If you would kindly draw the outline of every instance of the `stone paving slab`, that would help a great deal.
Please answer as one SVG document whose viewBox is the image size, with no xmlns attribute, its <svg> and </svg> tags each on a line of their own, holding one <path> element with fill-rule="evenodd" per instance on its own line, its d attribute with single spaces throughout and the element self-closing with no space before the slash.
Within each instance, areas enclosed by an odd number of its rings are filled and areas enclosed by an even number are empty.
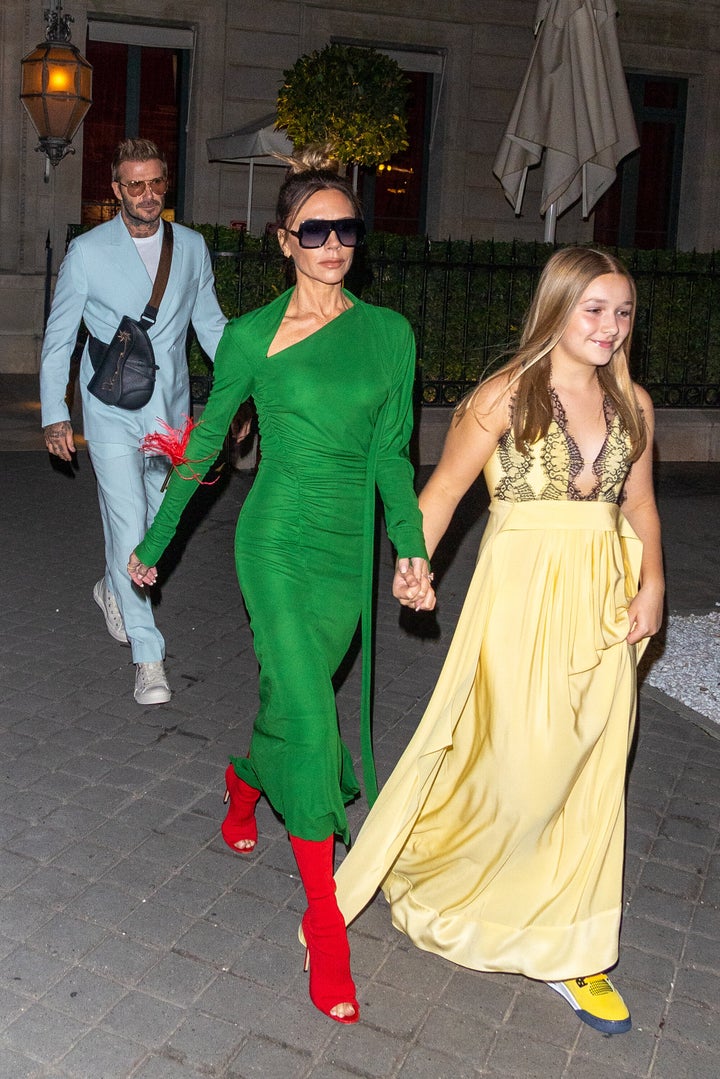
<svg viewBox="0 0 720 1079">
<path fill-rule="evenodd" d="M 390 924 L 384 900 L 373 902 L 349 932 L 363 1021 L 355 1028 L 335 1025 L 310 1006 L 296 932 L 304 898 L 282 826 L 263 800 L 258 811 L 260 842 L 255 856 L 233 856 L 221 842 L 222 776 L 229 753 L 245 749 L 257 701 L 256 664 L 232 563 L 232 529 L 249 480 L 237 474 L 203 496 L 185 547 L 177 546 L 157 614 L 170 648 L 167 665 L 175 696 L 168 706 L 139 708 L 132 699 L 133 674 L 129 650 L 109 639 L 90 592 L 101 571 L 101 534 L 91 469 L 83 451 L 71 475 L 52 470 L 44 453 L 7 452 L 0 455 L 1 532 L 6 570 L 0 604 L 0 1079 L 358 1079 L 458 1079 L 482 1077 L 709 1079 L 720 1074 L 720 849 L 720 741 L 671 700 L 643 691 L 629 787 L 626 905 L 617 978 L 633 1010 L 634 1030 L 622 1038 L 604 1038 L 576 1021 L 569 1007 L 545 986 L 518 977 L 470 972 L 413 948 Z M 438 617 L 407 618 L 389 598 L 390 551 L 384 544 L 378 605 L 376 744 L 380 777 L 388 775 L 420 716 L 443 660 L 482 530 L 484 500 L 474 491 L 453 529 L 454 558 L 436 560 L 442 602 Z M 718 519 L 718 466 L 696 466 L 693 474 L 660 470 L 660 503 L 673 522 L 668 529 L 669 608 L 699 610 L 717 599 L 709 521 Z M 341 720 L 353 753 L 358 754 L 359 663 L 355 657 L 338 692 Z M 366 812 L 361 799 L 350 811 L 354 831 Z"/>
</svg>

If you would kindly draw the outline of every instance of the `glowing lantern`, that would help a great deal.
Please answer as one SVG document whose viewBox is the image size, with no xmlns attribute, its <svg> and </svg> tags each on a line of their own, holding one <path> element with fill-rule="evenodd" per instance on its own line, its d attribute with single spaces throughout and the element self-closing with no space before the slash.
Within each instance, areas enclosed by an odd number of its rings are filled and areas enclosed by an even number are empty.
<svg viewBox="0 0 720 1079">
<path fill-rule="evenodd" d="M 92 102 L 92 67 L 70 42 L 70 28 L 71 16 L 62 14 L 62 0 L 55 0 L 54 9 L 44 12 L 47 22 L 46 41 L 40 44 L 22 60 L 22 85 L 20 98 L 39 136 L 38 150 L 46 154 L 45 180 L 49 180 L 49 165 L 56 166 L 66 154 L 75 152 L 70 142 L 81 124 Z"/>
</svg>

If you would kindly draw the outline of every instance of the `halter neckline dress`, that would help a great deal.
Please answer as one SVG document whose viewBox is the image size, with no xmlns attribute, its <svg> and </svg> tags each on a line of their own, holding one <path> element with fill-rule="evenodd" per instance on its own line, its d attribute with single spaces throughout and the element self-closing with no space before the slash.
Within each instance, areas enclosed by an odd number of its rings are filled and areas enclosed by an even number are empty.
<svg viewBox="0 0 720 1079">
<path fill-rule="evenodd" d="M 541 980 L 560 980 L 605 970 L 617 960 L 622 893 L 625 775 L 636 705 L 636 664 L 641 649 L 627 644 L 629 603 L 637 588 L 642 546 L 618 507 L 630 462 L 630 444 L 609 401 L 605 400 L 606 438 L 594 466 L 595 484 L 585 497 L 574 482 L 584 466 L 556 394 L 549 433 L 524 456 L 516 449 L 511 430 L 505 434 L 483 472 L 493 499 L 474 574 L 437 686 L 416 732 L 366 820 L 351 851 L 336 873 L 338 903 L 349 924 L 381 886 L 391 906 L 393 923 L 418 946 L 475 970 L 516 972 Z"/>
</svg>

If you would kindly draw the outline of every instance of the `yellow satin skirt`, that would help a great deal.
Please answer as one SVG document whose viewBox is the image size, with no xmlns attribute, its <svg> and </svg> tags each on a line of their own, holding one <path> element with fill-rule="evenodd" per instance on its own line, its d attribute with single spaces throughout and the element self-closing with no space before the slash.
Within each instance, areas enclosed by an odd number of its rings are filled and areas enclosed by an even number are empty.
<svg viewBox="0 0 720 1079">
<path fill-rule="evenodd" d="M 615 504 L 575 502 L 497 502 L 493 504 L 469 590 L 441 675 L 424 717 L 337 873 L 338 903 L 349 924 L 381 886 L 390 904 L 394 925 L 420 947 L 475 970 L 515 972 L 543 981 L 589 975 L 612 966 L 617 958 L 622 892 L 625 774 L 636 709 L 636 667 L 640 649 L 628 645 L 628 604 L 637 589 L 642 546 Z"/>
</svg>

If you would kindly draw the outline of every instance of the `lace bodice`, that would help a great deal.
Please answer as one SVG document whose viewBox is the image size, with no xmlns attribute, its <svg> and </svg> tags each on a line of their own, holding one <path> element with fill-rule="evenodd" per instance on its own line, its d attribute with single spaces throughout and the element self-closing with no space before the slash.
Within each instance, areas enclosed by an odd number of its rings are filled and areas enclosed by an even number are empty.
<svg viewBox="0 0 720 1079">
<path fill-rule="evenodd" d="M 600 451 L 592 466 L 595 482 L 587 494 L 579 489 L 575 481 L 584 469 L 584 462 L 577 445 L 568 429 L 566 413 L 555 391 L 551 390 L 553 418 L 546 437 L 533 445 L 527 455 L 520 453 L 516 447 L 511 426 L 502 436 L 485 469 L 486 483 L 493 498 L 506 501 L 558 500 L 620 502 L 623 485 L 630 467 L 631 444 L 610 399 L 606 396 L 603 403 L 606 428 L 606 435 Z"/>
</svg>

